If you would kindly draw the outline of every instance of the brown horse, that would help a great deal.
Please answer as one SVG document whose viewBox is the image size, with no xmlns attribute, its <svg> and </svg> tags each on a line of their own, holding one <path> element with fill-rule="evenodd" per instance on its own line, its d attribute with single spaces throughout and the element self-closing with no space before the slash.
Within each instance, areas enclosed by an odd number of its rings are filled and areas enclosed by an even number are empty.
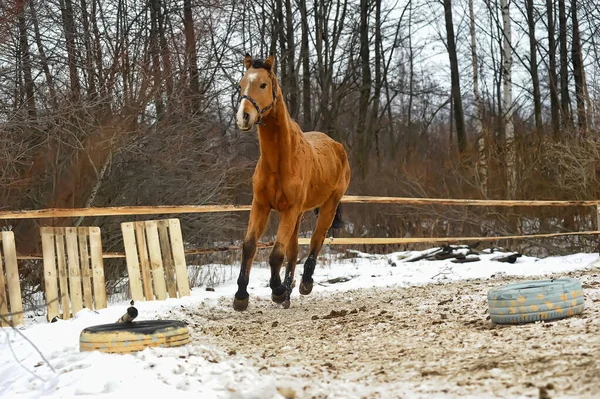
<svg viewBox="0 0 600 399">
<path fill-rule="evenodd" d="M 270 285 L 273 301 L 289 308 L 298 251 L 298 237 L 301 218 L 305 211 L 319 208 L 316 228 L 311 239 L 309 256 L 304 264 L 304 271 L 299 290 L 305 296 L 313 290 L 313 274 L 318 256 L 328 229 L 343 226 L 338 205 L 349 185 L 351 172 L 346 151 L 342 145 L 321 132 L 311 132 L 303 133 L 299 126 L 289 115 L 281 89 L 273 72 L 274 58 L 271 54 L 266 60 L 253 59 L 248 53 L 244 60 L 246 72 L 240 83 L 241 96 L 236 122 L 240 130 L 249 131 L 257 124 L 260 149 L 260 155 L 253 177 L 253 199 L 247 233 L 244 241 L 240 273 L 237 281 L 238 287 L 233 304 L 234 309 L 242 311 L 247 308 L 249 295 L 247 291 L 250 272 L 258 241 L 265 229 L 271 208 L 279 212 L 280 220 L 275 243 L 269 258 L 271 272 Z M 287 263 L 283 285 L 279 273 L 286 256 Z"/>
</svg>

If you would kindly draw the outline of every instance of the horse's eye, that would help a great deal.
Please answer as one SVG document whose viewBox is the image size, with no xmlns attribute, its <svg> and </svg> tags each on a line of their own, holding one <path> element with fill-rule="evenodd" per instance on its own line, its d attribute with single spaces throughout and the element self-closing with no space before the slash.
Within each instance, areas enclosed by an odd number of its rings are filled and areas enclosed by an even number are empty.
<svg viewBox="0 0 600 399">
<path fill-rule="evenodd" d="M 267 87 L 267 83 L 262 83 L 264 84 L 261 84 L 260 88 L 263 89 L 265 89 Z"/>
</svg>

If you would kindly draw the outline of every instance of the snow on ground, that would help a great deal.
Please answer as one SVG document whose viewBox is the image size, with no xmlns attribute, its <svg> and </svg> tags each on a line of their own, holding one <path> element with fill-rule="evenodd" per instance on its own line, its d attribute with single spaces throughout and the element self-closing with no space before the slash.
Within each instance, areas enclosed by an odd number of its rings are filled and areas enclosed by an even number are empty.
<svg viewBox="0 0 600 399">
<path fill-rule="evenodd" d="M 297 385 L 275 370 L 258 370 L 243 356 L 195 341 L 181 348 L 149 348 L 138 353 L 123 355 L 79 351 L 79 334 L 85 327 L 117 321 L 129 305 L 126 300 L 99 311 L 81 310 L 73 320 L 47 323 L 44 316 L 26 315 L 26 325 L 17 331 L 8 328 L 0 329 L 0 398 L 68 398 L 82 396 L 104 398 L 121 398 L 130 395 L 150 397 L 168 397 L 175 394 L 177 398 L 284 398 L 286 387 Z M 355 252 L 352 259 L 325 255 L 315 271 L 315 289 L 322 293 L 377 287 L 393 286 L 398 287 L 505 275 L 532 276 L 583 269 L 598 260 L 598 255 L 585 253 L 541 259 L 524 256 L 512 264 L 493 261 L 503 253 L 481 254 L 479 262 L 456 264 L 449 260 L 408 262 L 424 252 L 399 252 L 386 255 L 373 255 Z M 232 298 L 237 288 L 236 281 L 238 268 L 227 265 L 209 265 L 213 268 L 222 268 L 225 275 L 229 269 L 229 279 L 212 292 L 203 287 L 193 289 L 191 297 L 136 303 L 140 315 L 139 320 L 184 318 L 181 309 L 189 310 L 202 306 L 216 306 L 221 297 Z M 257 297 L 271 298 L 268 286 L 269 269 L 257 263 L 252 270 L 249 288 L 250 298 Z M 300 279 L 303 265 L 298 265 L 296 279 Z M 296 288 L 292 297 L 292 306 L 299 295 Z"/>
</svg>

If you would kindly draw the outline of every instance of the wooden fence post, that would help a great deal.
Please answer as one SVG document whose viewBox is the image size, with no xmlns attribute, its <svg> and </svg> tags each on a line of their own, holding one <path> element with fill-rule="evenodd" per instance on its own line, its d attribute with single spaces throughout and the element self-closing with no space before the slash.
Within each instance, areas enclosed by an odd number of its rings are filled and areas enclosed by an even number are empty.
<svg viewBox="0 0 600 399">
<path fill-rule="evenodd" d="M 599 231 L 600 231 L 600 205 L 596 205 L 595 207 L 596 213 L 596 230 Z M 600 235 L 598 235 L 597 242 L 598 242 L 597 251 L 600 255 Z"/>
<path fill-rule="evenodd" d="M 24 320 L 23 314 L 22 301 L 18 268 L 17 258 L 14 235 L 12 231 L 1 231 L 2 251 L 0 255 L 0 274 L 3 274 L 0 278 L 0 313 L 6 315 L 6 319 L 10 318 L 13 326 L 23 324 Z M 5 294 L 7 289 L 8 295 Z M 6 276 L 4 279 L 4 272 Z"/>
</svg>

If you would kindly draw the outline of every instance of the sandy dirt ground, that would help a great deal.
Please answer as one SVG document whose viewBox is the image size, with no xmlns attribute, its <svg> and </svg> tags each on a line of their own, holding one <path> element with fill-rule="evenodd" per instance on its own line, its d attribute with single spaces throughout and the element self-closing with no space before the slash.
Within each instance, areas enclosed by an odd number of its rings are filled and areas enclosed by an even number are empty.
<svg viewBox="0 0 600 399">
<path fill-rule="evenodd" d="M 232 311 L 230 299 L 224 299 L 216 306 L 187 309 L 193 340 L 223 348 L 231 355 L 242 355 L 263 373 L 279 373 L 282 380 L 281 393 L 289 398 L 516 397 L 554 398 L 565 397 L 600 397 L 600 269 L 561 274 L 582 280 L 586 302 L 583 314 L 558 321 L 517 326 L 498 326 L 489 322 L 486 296 L 488 288 L 526 279 L 505 277 L 404 288 L 375 288 L 321 295 L 317 284 L 310 296 L 300 297 L 296 288 L 290 309 L 286 310 L 265 299 L 252 297 L 248 311 L 241 313 Z M 286 378 L 294 378 L 296 385 L 291 388 L 285 385 Z"/>
</svg>

